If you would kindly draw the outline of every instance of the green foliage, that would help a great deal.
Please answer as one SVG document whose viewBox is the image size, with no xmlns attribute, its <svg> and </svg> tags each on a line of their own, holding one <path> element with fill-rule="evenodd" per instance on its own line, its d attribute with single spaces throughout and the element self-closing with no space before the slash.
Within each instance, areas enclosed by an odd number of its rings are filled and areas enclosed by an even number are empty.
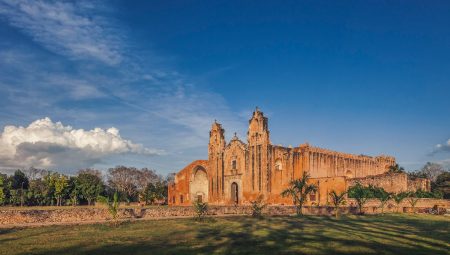
<svg viewBox="0 0 450 255">
<path fill-rule="evenodd" d="M 406 196 L 407 200 L 408 201 L 412 208 L 414 213 L 415 213 L 415 207 L 419 199 L 419 197 L 417 197 L 416 192 L 408 192 Z"/>
<path fill-rule="evenodd" d="M 399 212 L 399 207 L 401 203 L 408 195 L 408 193 L 406 192 L 399 192 L 401 193 L 397 193 L 392 196 L 393 199 L 397 206 L 397 212 Z"/>
<path fill-rule="evenodd" d="M 154 204 L 156 201 L 161 200 L 165 200 L 167 197 L 167 186 L 162 182 L 158 182 L 154 183 L 149 183 L 146 187 L 142 195 L 142 197 L 144 200 L 146 204 Z"/>
<path fill-rule="evenodd" d="M 66 192 L 67 192 L 68 184 L 68 178 L 64 175 L 57 175 L 54 183 L 55 187 L 55 197 L 57 201 L 57 206 L 61 206 L 62 204 L 62 199 Z"/>
<path fill-rule="evenodd" d="M 47 185 L 48 183 L 41 179 L 38 179 L 30 181 L 30 184 L 27 195 L 27 204 L 30 205 L 37 205 L 41 206 L 44 205 L 48 205 L 49 200 L 47 197 L 48 192 L 49 188 Z"/>
<path fill-rule="evenodd" d="M 299 179 L 291 181 L 289 188 L 285 189 L 281 194 L 284 198 L 285 197 L 289 196 L 293 198 L 294 205 L 296 206 L 296 211 L 297 215 L 302 215 L 302 210 L 303 206 L 307 199 L 307 195 L 317 190 L 317 186 L 313 184 L 308 184 L 309 176 L 307 173 L 304 173 L 301 179 Z"/>
<path fill-rule="evenodd" d="M 427 174 L 419 170 L 416 171 L 412 172 L 410 172 L 408 173 L 408 177 L 411 179 L 424 178 L 428 178 Z"/>
<path fill-rule="evenodd" d="M 405 173 L 405 169 L 402 167 L 398 165 L 400 164 L 396 164 L 394 165 L 389 167 L 389 168 L 388 172 L 391 173 Z"/>
<path fill-rule="evenodd" d="M 97 197 L 97 201 L 108 206 L 108 211 L 110 214 L 115 224 L 117 224 L 118 214 L 120 203 L 119 199 L 119 195 L 117 191 L 116 191 L 113 196 L 113 199 L 111 200 L 108 198 L 103 196 L 99 196 Z"/>
<path fill-rule="evenodd" d="M 443 195 L 441 196 L 445 199 L 450 199 L 450 173 L 449 171 L 445 171 L 437 176 L 435 182 L 432 182 L 431 189 L 432 187 L 432 191 Z"/>
<path fill-rule="evenodd" d="M 2 204 L 6 203 L 6 195 L 4 191 L 4 181 L 5 183 L 4 177 L 0 175 L 0 205 L 4 205 Z"/>
<path fill-rule="evenodd" d="M 374 197 L 378 199 L 380 202 L 381 213 L 383 214 L 384 213 L 384 209 L 388 201 L 392 199 L 393 193 L 386 192 L 383 188 L 377 187 L 375 189 L 374 187 L 373 193 Z"/>
<path fill-rule="evenodd" d="M 29 183 L 29 181 L 25 174 L 20 170 L 16 170 L 14 174 L 11 178 L 12 178 L 11 188 L 16 190 L 21 189 L 28 189 Z"/>
<path fill-rule="evenodd" d="M 90 205 L 91 205 L 94 200 L 104 191 L 104 187 L 102 179 L 98 176 L 94 174 L 86 172 L 83 172 L 78 175 L 77 182 L 78 187 L 82 197 L 87 200 L 89 206 Z"/>
<path fill-rule="evenodd" d="M 367 187 L 364 186 L 359 183 L 356 184 L 356 185 L 349 188 L 348 193 L 349 198 L 353 198 L 356 200 L 360 214 L 363 214 L 363 208 L 366 203 L 368 199 L 373 198 L 375 197 L 374 193 L 376 188 L 370 185 Z"/>
<path fill-rule="evenodd" d="M 13 204 L 18 204 L 18 201 L 21 206 L 24 205 L 25 201 L 25 193 L 29 186 L 29 181 L 25 174 L 20 170 L 16 170 L 14 174 L 11 178 L 11 191 L 14 190 L 14 192 L 10 193 L 14 196 L 13 197 L 11 201 L 13 201 Z"/>
<path fill-rule="evenodd" d="M 208 204 L 206 202 L 194 201 L 193 206 L 195 212 L 197 217 L 196 216 L 197 220 L 201 220 L 207 215 L 208 211 Z"/>
<path fill-rule="evenodd" d="M 252 216 L 255 217 L 261 217 L 262 215 L 262 211 L 266 205 L 263 201 L 264 197 L 263 195 L 259 195 L 256 200 L 252 201 L 251 202 Z"/>
<path fill-rule="evenodd" d="M 69 196 L 70 204 L 74 206 L 78 204 L 79 203 L 79 199 L 81 195 L 80 187 L 78 182 L 78 178 L 76 177 L 70 177 L 68 184 Z"/>
<path fill-rule="evenodd" d="M 331 199 L 331 203 L 332 203 L 335 209 L 335 216 L 337 220 L 339 217 L 339 208 L 341 205 L 345 205 L 346 201 L 345 196 L 347 193 L 348 192 L 343 192 L 339 194 L 334 191 L 334 190 L 330 192 L 329 195 Z"/>
<path fill-rule="evenodd" d="M 420 189 L 415 192 L 415 196 L 419 198 L 429 198 L 442 199 L 443 195 L 442 193 L 437 190 L 433 192 L 424 191 Z"/>
</svg>

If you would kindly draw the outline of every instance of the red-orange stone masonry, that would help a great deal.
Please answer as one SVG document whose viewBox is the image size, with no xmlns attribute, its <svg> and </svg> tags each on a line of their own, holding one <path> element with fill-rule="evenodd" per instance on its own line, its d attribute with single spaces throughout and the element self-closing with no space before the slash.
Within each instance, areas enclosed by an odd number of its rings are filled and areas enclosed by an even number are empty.
<svg viewBox="0 0 450 255">
<path fill-rule="evenodd" d="M 173 183 L 169 185 L 169 205 L 190 205 L 196 200 L 218 205 L 247 204 L 256 199 L 259 195 L 263 195 L 265 202 L 269 204 L 292 204 L 292 198 L 280 196 L 281 192 L 288 187 L 291 180 L 300 178 L 306 171 L 311 177 L 310 181 L 318 186 L 317 192 L 309 196 L 308 204 L 326 205 L 329 200 L 329 193 L 333 190 L 340 192 L 344 191 L 357 180 L 363 183 L 368 183 L 397 192 L 420 188 L 429 191 L 429 181 L 425 179 L 415 180 L 413 184 L 406 176 L 402 177 L 387 174 L 389 167 L 396 163 L 394 157 L 382 155 L 374 157 L 337 152 L 312 146 L 306 143 L 294 148 L 278 146 L 271 143 L 267 117 L 257 108 L 249 122 L 246 144 L 235 135 L 228 144 L 225 140 L 224 131 L 221 125 L 215 121 L 211 127 L 208 151 L 208 160 L 197 160 L 191 163 L 177 174 Z"/>
</svg>

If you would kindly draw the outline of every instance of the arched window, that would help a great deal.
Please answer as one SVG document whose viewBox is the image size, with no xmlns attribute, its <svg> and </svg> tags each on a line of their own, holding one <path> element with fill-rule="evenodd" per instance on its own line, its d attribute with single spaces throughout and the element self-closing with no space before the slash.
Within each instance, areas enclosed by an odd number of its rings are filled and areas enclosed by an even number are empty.
<svg viewBox="0 0 450 255">
<path fill-rule="evenodd" d="M 275 170 L 282 170 L 282 163 L 281 159 L 277 159 L 275 162 Z"/>
<path fill-rule="evenodd" d="M 232 168 L 233 170 L 237 169 L 237 161 L 238 160 L 234 159 L 232 161 Z"/>
<path fill-rule="evenodd" d="M 182 203 L 184 202 L 183 195 L 180 195 L 180 204 L 184 204 Z"/>
</svg>

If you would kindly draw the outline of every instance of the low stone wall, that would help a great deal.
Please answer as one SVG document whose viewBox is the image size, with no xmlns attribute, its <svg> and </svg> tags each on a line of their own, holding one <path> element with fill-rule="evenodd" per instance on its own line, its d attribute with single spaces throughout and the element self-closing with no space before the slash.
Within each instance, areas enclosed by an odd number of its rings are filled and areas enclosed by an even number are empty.
<svg viewBox="0 0 450 255">
<path fill-rule="evenodd" d="M 46 224 L 57 223 L 90 222 L 110 220 L 111 216 L 106 208 L 96 207 L 85 207 L 81 208 L 73 207 L 75 208 L 53 209 L 38 209 L 34 210 L 29 208 L 25 209 L 4 209 L 0 208 L 0 225 Z M 119 210 L 119 218 L 124 220 L 129 219 L 152 219 L 176 217 L 190 217 L 195 216 L 195 212 L 191 206 L 156 206 L 155 207 L 139 208 L 124 208 Z M 209 206 L 208 215 L 224 216 L 231 215 L 249 215 L 253 212 L 250 206 Z M 441 208 L 450 208 L 450 200 L 424 199 L 420 199 L 416 206 L 417 212 L 423 212 L 437 205 Z M 264 208 L 263 213 L 270 216 L 285 215 L 291 215 L 296 213 L 295 206 L 268 206 Z M 305 206 L 302 213 L 309 215 L 333 215 L 334 211 L 333 207 L 323 206 Z M 379 208 L 379 202 L 375 200 L 369 200 L 364 209 L 365 213 L 371 214 L 382 212 Z M 356 202 L 350 198 L 346 207 L 339 208 L 342 214 L 349 214 L 357 213 Z M 411 207 L 407 201 L 403 201 L 400 205 L 400 211 L 408 212 L 411 211 Z M 398 208 L 391 202 L 388 203 L 392 206 L 386 206 L 385 212 L 395 212 Z"/>
</svg>

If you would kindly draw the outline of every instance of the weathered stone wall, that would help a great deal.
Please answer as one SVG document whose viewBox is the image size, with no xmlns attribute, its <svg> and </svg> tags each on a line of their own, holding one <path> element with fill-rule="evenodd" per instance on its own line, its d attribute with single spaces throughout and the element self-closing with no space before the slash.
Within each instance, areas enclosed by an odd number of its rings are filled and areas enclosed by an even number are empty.
<svg viewBox="0 0 450 255">
<path fill-rule="evenodd" d="M 357 182 L 365 186 L 371 185 L 384 188 L 388 192 L 392 192 L 396 193 L 410 191 L 415 191 L 419 189 L 426 191 L 430 191 L 430 180 L 423 178 L 417 178 L 413 180 L 409 179 L 406 173 L 387 173 L 385 174 L 377 175 L 360 178 L 356 178 L 348 179 L 347 183 L 348 187 L 355 186 Z"/>
<path fill-rule="evenodd" d="M 190 187 L 192 181 L 196 171 L 199 168 L 206 170 L 207 168 L 208 161 L 204 160 L 196 160 L 187 166 L 182 170 L 176 174 L 175 178 L 174 183 L 169 184 L 168 189 L 168 205 L 190 205 L 192 201 L 191 200 L 193 196 L 191 196 Z M 205 194 L 206 198 L 209 195 Z M 208 187 L 205 188 L 208 190 Z"/>
<path fill-rule="evenodd" d="M 399 173 L 397 174 L 389 174 L 377 175 L 360 178 L 353 178 L 348 180 L 348 187 L 354 186 L 358 183 L 364 186 L 372 185 L 378 187 L 382 187 L 388 192 L 395 192 L 393 193 L 403 192 L 408 190 L 408 179 L 406 174 Z"/>
<path fill-rule="evenodd" d="M 5 225 L 9 226 L 14 225 L 64 223 L 100 222 L 112 219 L 106 208 L 94 208 L 76 208 L 54 209 L 39 209 L 35 210 L 29 209 L 0 209 L 0 226 Z M 119 219 L 154 219 L 176 217 L 190 217 L 195 216 L 195 212 L 191 206 L 156 206 L 148 208 L 124 208 L 119 210 Z M 250 206 L 210 206 L 208 213 L 210 215 L 222 216 L 233 215 L 250 215 L 252 211 Z M 416 206 L 418 212 L 422 212 L 437 205 L 441 208 L 445 208 L 450 209 L 450 200 L 426 199 L 420 199 Z M 270 216 L 281 215 L 290 215 L 295 214 L 295 206 L 268 206 L 264 208 L 263 213 Z M 317 215 L 333 215 L 333 208 L 325 206 L 305 206 L 303 212 L 304 214 Z M 379 202 L 375 200 L 369 200 L 364 209 L 367 214 L 380 213 Z M 357 213 L 356 202 L 350 198 L 346 207 L 340 208 L 341 213 Z M 411 208 L 410 204 L 405 200 L 400 204 L 399 211 L 410 212 Z M 398 207 L 391 200 L 386 208 L 384 212 L 396 212 Z"/>
<path fill-rule="evenodd" d="M 431 183 L 429 179 L 423 178 L 417 178 L 415 179 L 408 179 L 407 187 L 408 191 L 414 191 L 419 190 L 430 191 L 431 189 Z"/>
</svg>

